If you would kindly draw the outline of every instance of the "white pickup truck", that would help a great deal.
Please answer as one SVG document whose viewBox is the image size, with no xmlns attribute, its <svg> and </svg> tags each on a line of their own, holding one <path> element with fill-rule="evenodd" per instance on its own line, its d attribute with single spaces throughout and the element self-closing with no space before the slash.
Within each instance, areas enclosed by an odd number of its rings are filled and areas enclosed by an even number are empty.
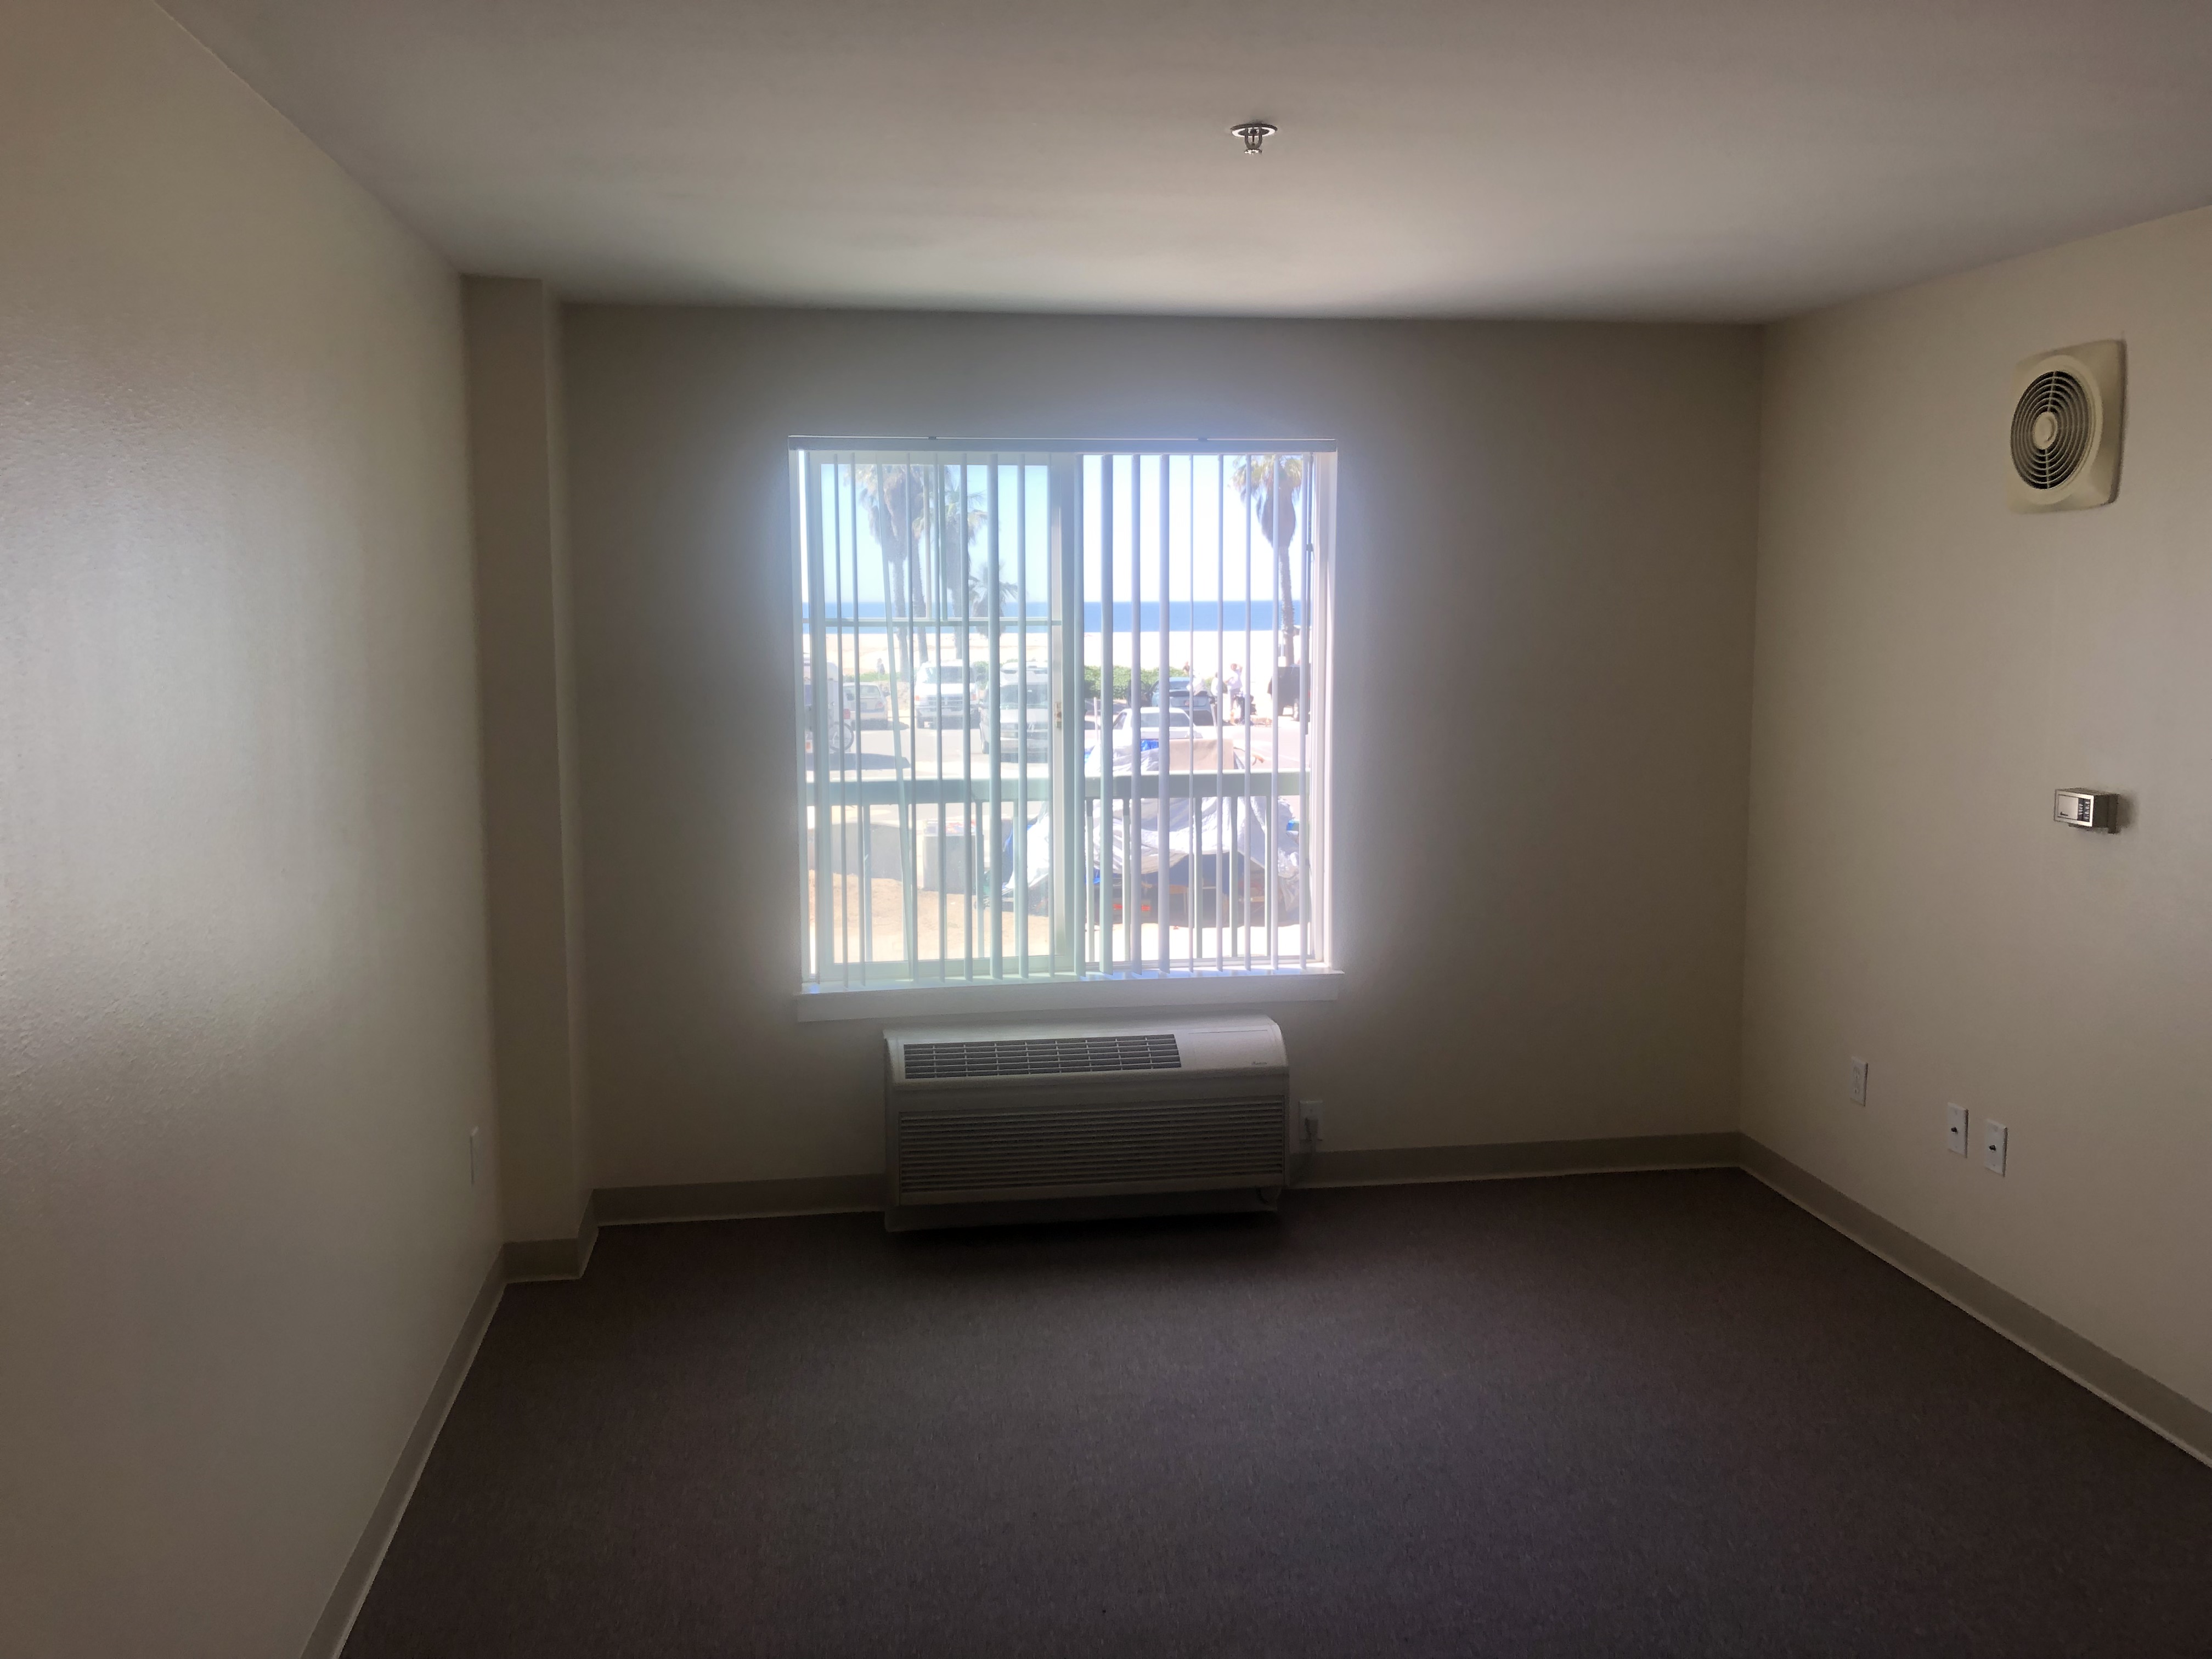
<svg viewBox="0 0 2212 1659">
<path fill-rule="evenodd" d="M 1002 671 L 999 693 L 1000 708 L 997 752 L 1002 761 L 1048 762 L 1051 755 L 1051 689 L 1048 668 L 1036 664 L 1024 674 L 1012 667 Z"/>
<path fill-rule="evenodd" d="M 981 660 L 966 665 L 956 661 L 920 664 L 915 671 L 912 717 L 918 726 L 930 728 L 951 725 L 966 727 L 976 720 L 975 696 L 988 684 L 989 664 Z"/>
</svg>

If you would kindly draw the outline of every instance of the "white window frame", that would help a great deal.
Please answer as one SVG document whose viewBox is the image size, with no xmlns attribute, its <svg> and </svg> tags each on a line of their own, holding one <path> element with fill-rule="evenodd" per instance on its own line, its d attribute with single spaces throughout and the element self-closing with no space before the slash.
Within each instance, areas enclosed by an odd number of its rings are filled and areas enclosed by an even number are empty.
<svg viewBox="0 0 2212 1659">
<path fill-rule="evenodd" d="M 1342 976 L 1330 953 L 1334 938 L 1331 783 L 1335 674 L 1334 581 L 1336 445 L 1328 441 L 1035 441 L 795 436 L 789 442 L 793 558 L 798 799 L 793 831 L 803 850 L 795 933 L 800 949 L 796 1013 L 802 1021 L 1179 1006 L 1254 1005 L 1334 1000 Z M 809 955 L 819 949 L 809 895 L 832 835 L 823 814 L 827 781 L 811 775 L 807 744 L 828 744 L 828 696 L 811 704 L 805 686 L 812 664 L 829 661 L 823 605 L 809 611 L 799 596 L 825 593 L 821 495 L 815 467 L 838 455 L 870 459 L 958 456 L 994 467 L 1018 461 L 1048 468 L 1049 637 L 1055 761 L 1049 769 L 1056 872 L 1050 961 L 1042 971 L 1000 975 L 854 981 L 849 968 L 817 974 Z M 1163 962 L 1085 962 L 1082 945 L 1101 911 L 1074 914 L 1090 903 L 1074 872 L 1088 868 L 1081 803 L 1085 791 L 1084 536 L 1085 458 L 1141 458 L 1188 456 L 1228 464 L 1246 457 L 1301 457 L 1305 469 L 1305 577 L 1300 759 L 1306 780 L 1297 830 L 1304 871 L 1298 911 L 1303 960 L 1173 958 L 1164 924 L 1157 928 Z M 1114 599 L 1108 576 L 1101 615 L 1108 655 L 1097 741 L 1110 749 Z M 920 830 L 906 830 L 908 910 L 918 892 Z M 1167 605 L 1161 605 L 1160 700 L 1167 698 Z M 1113 544 L 1109 500 L 1102 540 Z M 1167 544 L 1164 484 L 1160 548 Z M 996 732 L 986 745 L 997 769 Z M 1160 786 L 1163 804 L 1170 793 L 1171 775 Z M 1227 602 L 1216 592 L 1217 619 Z"/>
</svg>

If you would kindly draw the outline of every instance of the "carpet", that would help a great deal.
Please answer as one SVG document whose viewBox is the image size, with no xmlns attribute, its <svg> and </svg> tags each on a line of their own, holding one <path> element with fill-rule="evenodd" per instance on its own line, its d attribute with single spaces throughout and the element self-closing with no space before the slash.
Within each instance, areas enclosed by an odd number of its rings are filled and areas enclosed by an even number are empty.
<svg viewBox="0 0 2212 1659">
<path fill-rule="evenodd" d="M 607 1228 L 583 1280 L 509 1288 L 344 1650 L 350 1659 L 733 1659 L 733 1656 L 1608 1655 L 2166 1656 L 2212 1654 L 2212 1472 L 1737 1170 L 1711 1170 L 1294 1192 L 1280 1214 L 887 1236 L 872 1215 Z"/>
</svg>

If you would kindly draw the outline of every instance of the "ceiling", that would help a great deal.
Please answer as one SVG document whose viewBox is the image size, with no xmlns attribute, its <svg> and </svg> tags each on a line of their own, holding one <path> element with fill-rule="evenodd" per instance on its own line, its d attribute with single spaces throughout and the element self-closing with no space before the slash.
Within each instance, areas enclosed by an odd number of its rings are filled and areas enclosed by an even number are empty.
<svg viewBox="0 0 2212 1659">
<path fill-rule="evenodd" d="M 2212 6 L 2203 0 L 166 0 L 172 13 L 466 271 L 548 276 L 571 298 L 1208 313 L 1766 319 L 2212 202 Z M 1255 116 L 1282 129 L 1255 161 L 1225 129 Z"/>
</svg>

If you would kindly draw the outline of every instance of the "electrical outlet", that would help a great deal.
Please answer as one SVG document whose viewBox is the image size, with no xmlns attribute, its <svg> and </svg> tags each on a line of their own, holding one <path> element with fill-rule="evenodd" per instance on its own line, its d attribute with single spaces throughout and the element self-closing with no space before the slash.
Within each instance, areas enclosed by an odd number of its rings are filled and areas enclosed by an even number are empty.
<svg viewBox="0 0 2212 1659">
<path fill-rule="evenodd" d="M 473 1127 L 469 1130 L 468 1141 L 469 1169 L 470 1182 L 472 1189 L 478 1185 L 481 1164 L 481 1153 L 480 1128 Z"/>
<path fill-rule="evenodd" d="M 1954 1103 L 1947 1106 L 1947 1149 L 1954 1154 L 1963 1158 L 1967 1155 L 1969 1117 L 1967 1109 Z"/>
<path fill-rule="evenodd" d="M 1852 1056 L 1850 1062 L 1847 1088 L 1850 1099 L 1855 1103 L 1863 1107 L 1867 1104 L 1869 1080 L 1869 1062 L 1863 1058 Z"/>
<path fill-rule="evenodd" d="M 1981 1139 L 1984 1167 L 2002 1176 L 2005 1172 L 2008 1143 L 2008 1132 L 2006 1125 L 1984 1118 Z"/>
<path fill-rule="evenodd" d="M 1317 1147 L 1322 1142 L 1323 1102 L 1316 1098 L 1303 1100 L 1299 1103 L 1304 1141 L 1309 1147 Z"/>
</svg>

